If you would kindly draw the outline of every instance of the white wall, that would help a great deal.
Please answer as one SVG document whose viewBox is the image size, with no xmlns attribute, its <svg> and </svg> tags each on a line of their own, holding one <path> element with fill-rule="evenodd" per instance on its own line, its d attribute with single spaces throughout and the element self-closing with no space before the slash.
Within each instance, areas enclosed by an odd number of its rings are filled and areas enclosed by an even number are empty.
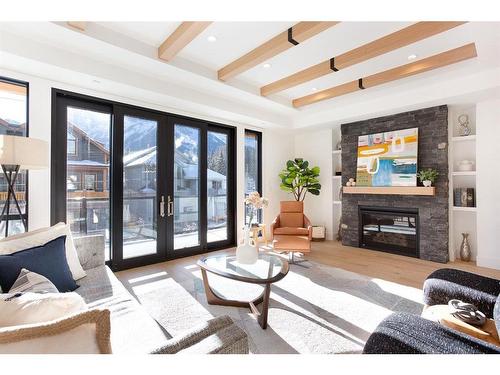
<svg viewBox="0 0 500 375">
<path fill-rule="evenodd" d="M 311 166 L 320 166 L 320 182 L 322 186 L 321 192 L 319 196 L 315 196 L 308 194 L 304 202 L 305 212 L 311 221 L 313 225 L 324 225 L 327 230 L 327 239 L 333 239 L 332 204 L 332 177 L 333 173 L 332 168 L 332 130 L 330 129 L 312 131 L 297 133 L 294 140 L 294 157 L 308 160 Z"/>
<path fill-rule="evenodd" d="M 258 128 L 239 123 L 231 123 L 226 121 L 225 124 L 237 127 L 237 234 L 241 237 L 241 229 L 244 224 L 243 200 L 244 194 L 244 129 L 263 131 L 263 195 L 270 199 L 271 204 L 264 214 L 265 222 L 270 223 L 279 210 L 279 201 L 285 198 L 284 193 L 279 190 L 279 180 L 277 180 L 277 174 L 285 161 L 293 156 L 293 137 L 290 133 Z M 34 138 L 46 140 L 50 145 L 51 135 L 51 88 L 57 88 L 97 97 L 172 113 L 172 108 L 159 105 L 157 100 L 153 103 L 124 98 L 115 95 L 111 92 L 93 90 L 88 88 L 88 82 L 82 82 L 82 86 L 77 86 L 4 69 L 0 69 L 0 76 L 29 82 L 29 135 Z M 29 229 L 31 230 L 50 225 L 50 167 L 46 170 L 29 172 Z M 203 116 L 196 117 L 221 123 L 220 119 Z M 190 116 L 197 116 L 191 112 Z M 129 90 L 135 90 L 131 86 Z"/>
<path fill-rule="evenodd" d="M 478 243 L 477 264 L 481 266 L 500 269 L 500 155 L 499 151 L 500 139 L 500 100 L 492 100 L 478 103 L 476 108 L 477 150 L 476 160 L 478 173 L 476 179 L 477 189 L 476 193 L 477 199 L 477 239 Z"/>
<path fill-rule="evenodd" d="M 291 132 L 278 131 L 272 130 L 266 130 L 263 135 L 263 164 L 266 166 L 263 171 L 263 195 L 270 200 L 269 206 L 264 211 L 264 222 L 268 225 L 271 223 L 279 212 L 279 202 L 283 200 L 289 200 L 294 198 L 289 194 L 280 189 L 280 180 L 278 175 L 285 166 L 286 161 L 294 157 L 294 151 L 293 136 Z"/>
</svg>

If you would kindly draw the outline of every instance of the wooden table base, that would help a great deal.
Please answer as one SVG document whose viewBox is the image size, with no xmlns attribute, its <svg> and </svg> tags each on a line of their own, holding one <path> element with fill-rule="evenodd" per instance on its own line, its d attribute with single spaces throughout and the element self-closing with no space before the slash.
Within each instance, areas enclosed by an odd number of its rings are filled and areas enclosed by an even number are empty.
<svg viewBox="0 0 500 375">
<path fill-rule="evenodd" d="M 252 301 L 242 301 L 226 299 L 220 296 L 211 288 L 209 284 L 206 269 L 201 268 L 202 275 L 205 291 L 208 304 L 213 305 L 217 305 L 239 307 L 249 308 L 252 313 L 256 317 L 259 324 L 263 329 L 267 329 L 267 324 L 269 303 L 271 284 L 264 284 L 264 289 L 263 293 Z M 260 311 L 257 306 L 262 303 L 262 308 Z"/>
</svg>

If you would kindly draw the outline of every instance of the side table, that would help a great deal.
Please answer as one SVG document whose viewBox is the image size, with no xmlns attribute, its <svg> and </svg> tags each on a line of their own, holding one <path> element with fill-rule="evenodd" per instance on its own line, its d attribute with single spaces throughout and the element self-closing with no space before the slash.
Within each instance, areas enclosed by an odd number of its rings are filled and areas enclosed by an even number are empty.
<svg viewBox="0 0 500 375">
<path fill-rule="evenodd" d="M 250 230 L 250 237 L 253 241 L 254 242 L 254 246 L 258 247 L 259 242 L 260 243 L 264 243 L 266 247 L 268 245 L 268 241 L 266 231 L 266 227 L 264 224 L 260 224 L 257 226 L 251 227 Z M 260 238 L 259 236 L 260 233 Z"/>
<path fill-rule="evenodd" d="M 440 323 L 442 325 L 495 345 L 500 346 L 500 341 L 497 330 L 495 325 L 495 321 L 491 319 L 487 319 L 485 324 L 481 327 L 471 325 L 455 317 L 450 314 L 450 309 L 448 305 L 434 305 L 425 308 L 421 316 L 426 319 Z"/>
</svg>

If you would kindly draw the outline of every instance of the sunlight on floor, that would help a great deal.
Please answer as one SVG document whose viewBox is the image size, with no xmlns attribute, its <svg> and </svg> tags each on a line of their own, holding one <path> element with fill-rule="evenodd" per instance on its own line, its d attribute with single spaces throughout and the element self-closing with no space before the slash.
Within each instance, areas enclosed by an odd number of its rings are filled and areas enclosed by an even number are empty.
<svg viewBox="0 0 500 375">
<path fill-rule="evenodd" d="M 422 290 L 420 289 L 407 286 L 377 278 L 372 278 L 371 281 L 379 286 L 383 290 L 392 294 L 400 296 L 404 298 L 415 302 L 421 304 L 423 303 L 422 298 Z"/>
<path fill-rule="evenodd" d="M 161 276 L 167 276 L 167 272 L 163 271 L 159 272 L 157 272 L 155 273 L 137 277 L 128 279 L 128 283 L 131 284 L 133 284 L 144 281 L 160 277 Z"/>
</svg>

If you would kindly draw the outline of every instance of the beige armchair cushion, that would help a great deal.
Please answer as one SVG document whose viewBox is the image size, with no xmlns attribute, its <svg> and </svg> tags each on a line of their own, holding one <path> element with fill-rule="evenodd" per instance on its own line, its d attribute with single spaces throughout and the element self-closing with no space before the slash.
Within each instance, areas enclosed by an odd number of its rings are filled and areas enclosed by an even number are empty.
<svg viewBox="0 0 500 375">
<path fill-rule="evenodd" d="M 282 227 L 274 229 L 274 234 L 277 235 L 292 235 L 307 236 L 309 235 L 309 231 L 307 228 L 297 227 Z"/>
<path fill-rule="evenodd" d="M 274 238 L 273 245 L 274 249 L 290 251 L 310 252 L 311 248 L 311 243 L 308 236 L 301 236 L 279 235 L 275 235 Z"/>
<path fill-rule="evenodd" d="M 293 213 L 287 212 L 283 213 L 284 212 L 280 213 L 280 227 L 291 227 L 295 228 L 300 227 L 304 227 L 304 217 L 303 213 Z"/>
<path fill-rule="evenodd" d="M 280 204 L 280 213 L 303 213 L 303 202 L 301 201 L 281 201 Z"/>
</svg>

